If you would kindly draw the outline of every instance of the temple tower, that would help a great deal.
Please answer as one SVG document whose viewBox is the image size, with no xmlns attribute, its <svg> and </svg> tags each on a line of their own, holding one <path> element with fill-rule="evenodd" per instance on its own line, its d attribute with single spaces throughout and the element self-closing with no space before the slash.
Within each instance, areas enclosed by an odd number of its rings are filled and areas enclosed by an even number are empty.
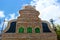
<svg viewBox="0 0 60 40">
<path fill-rule="evenodd" d="M 36 7 L 33 7 L 29 5 L 28 6 L 24 6 L 22 10 L 19 11 L 19 15 L 21 16 L 17 17 L 16 21 L 15 19 L 13 20 L 11 20 L 9 21 L 7 26 L 6 29 L 5 29 L 3 34 L 2 35 L 2 40 L 57 40 L 57 36 L 55 32 L 53 31 L 55 30 L 52 30 L 50 25 L 49 22 L 48 22 L 44 20 L 42 20 L 38 17 L 40 13 L 34 8 Z"/>
<path fill-rule="evenodd" d="M 32 33 L 34 33 L 34 29 L 37 28 L 39 28 L 41 32 L 42 29 L 41 20 L 42 19 L 38 18 L 38 17 L 40 13 L 37 11 L 36 10 L 34 7 L 30 6 L 24 6 L 22 10 L 19 11 L 20 16 L 17 18 L 17 24 L 16 31 L 18 34 L 18 29 L 21 27 L 25 28 L 24 31 L 24 33 L 27 33 L 27 30 L 26 29 L 30 27 L 31 29 L 32 27 Z"/>
</svg>

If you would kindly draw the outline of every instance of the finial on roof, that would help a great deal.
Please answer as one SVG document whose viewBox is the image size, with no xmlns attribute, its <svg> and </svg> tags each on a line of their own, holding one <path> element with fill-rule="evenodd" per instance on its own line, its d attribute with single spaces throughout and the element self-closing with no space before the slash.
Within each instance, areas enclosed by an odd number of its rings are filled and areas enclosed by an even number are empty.
<svg viewBox="0 0 60 40">
<path fill-rule="evenodd" d="M 22 7 L 24 8 L 22 9 L 30 9 L 28 10 L 32 9 L 35 10 L 35 6 L 27 5 L 26 5 Z"/>
</svg>

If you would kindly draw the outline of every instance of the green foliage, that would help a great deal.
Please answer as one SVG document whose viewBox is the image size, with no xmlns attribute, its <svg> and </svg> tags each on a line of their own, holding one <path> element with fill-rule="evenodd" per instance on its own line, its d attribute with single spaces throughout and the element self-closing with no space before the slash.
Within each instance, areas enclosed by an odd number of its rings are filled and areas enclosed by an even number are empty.
<svg viewBox="0 0 60 40">
<path fill-rule="evenodd" d="M 57 31 L 56 29 L 57 39 L 60 40 L 60 25 L 57 25 L 56 27 Z"/>
<path fill-rule="evenodd" d="M 57 30 L 56 31 L 57 35 L 60 35 L 60 25 L 57 25 L 56 28 Z"/>
</svg>

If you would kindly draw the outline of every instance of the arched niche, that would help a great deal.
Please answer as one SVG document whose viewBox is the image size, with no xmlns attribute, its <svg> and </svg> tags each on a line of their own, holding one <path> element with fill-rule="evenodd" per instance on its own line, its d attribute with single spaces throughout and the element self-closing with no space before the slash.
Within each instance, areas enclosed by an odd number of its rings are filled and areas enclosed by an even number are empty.
<svg viewBox="0 0 60 40">
<path fill-rule="evenodd" d="M 38 28 L 35 28 L 35 33 L 40 33 L 40 28 L 36 27 Z"/>
<path fill-rule="evenodd" d="M 24 33 L 24 29 L 25 28 L 21 27 L 18 29 L 18 33 Z"/>
<path fill-rule="evenodd" d="M 47 21 L 43 20 L 42 23 L 42 29 L 43 33 L 45 31 L 46 34 L 47 32 L 50 33 L 55 33 L 55 32 L 51 27 L 50 23 Z M 47 30 L 47 31 L 46 32 L 46 30 Z"/>
<path fill-rule="evenodd" d="M 32 27 L 28 27 L 27 29 L 27 33 L 32 33 Z"/>
<path fill-rule="evenodd" d="M 8 23 L 7 27 L 5 28 L 4 33 L 15 33 L 16 31 L 16 20 L 10 20 Z"/>
</svg>

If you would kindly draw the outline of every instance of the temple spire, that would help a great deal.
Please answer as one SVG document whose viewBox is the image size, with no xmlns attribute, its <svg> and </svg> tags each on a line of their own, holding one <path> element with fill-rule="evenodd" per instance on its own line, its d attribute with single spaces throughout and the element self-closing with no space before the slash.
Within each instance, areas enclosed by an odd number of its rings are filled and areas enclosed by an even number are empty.
<svg viewBox="0 0 60 40">
<path fill-rule="evenodd" d="M 25 7 L 24 5 L 22 9 L 34 10 L 36 10 L 35 7 L 36 6 L 27 5 Z"/>
</svg>

